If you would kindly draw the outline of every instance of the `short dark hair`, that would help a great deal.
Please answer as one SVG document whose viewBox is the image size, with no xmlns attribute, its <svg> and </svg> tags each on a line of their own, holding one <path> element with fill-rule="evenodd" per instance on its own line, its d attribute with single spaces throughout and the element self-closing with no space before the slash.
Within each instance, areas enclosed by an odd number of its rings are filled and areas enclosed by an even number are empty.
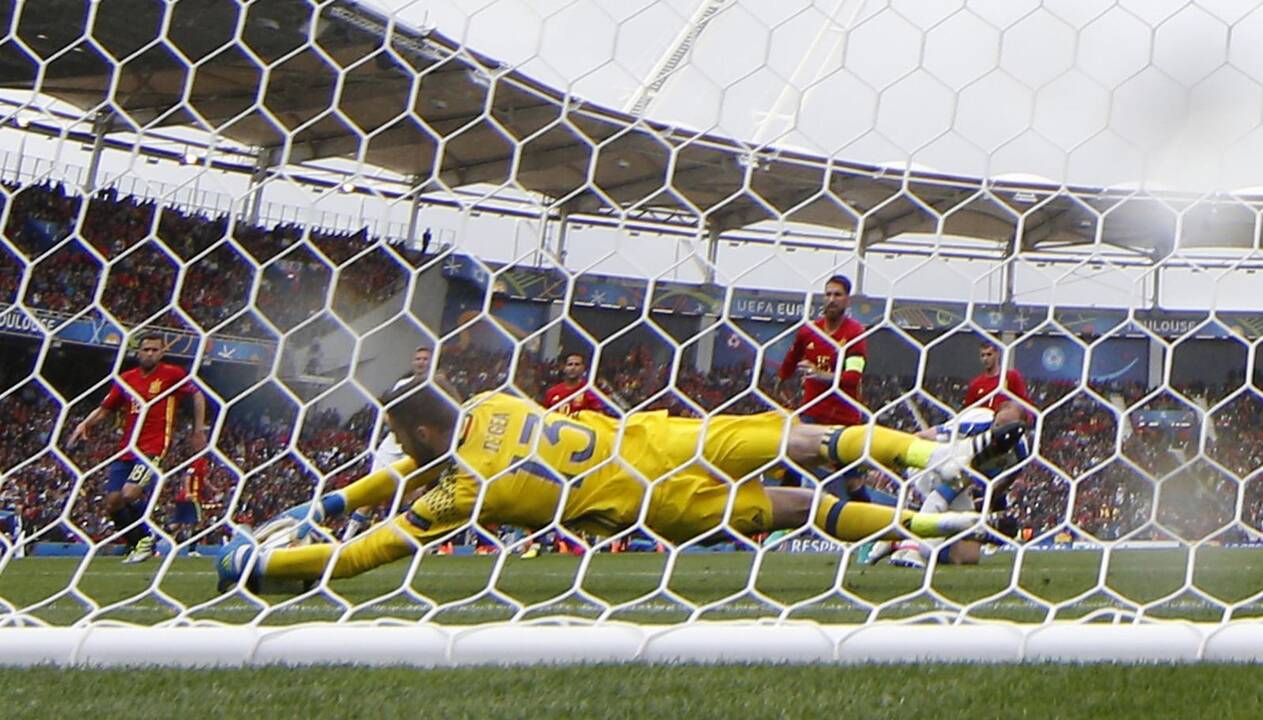
<svg viewBox="0 0 1263 720">
<path fill-rule="evenodd" d="M 149 341 L 155 341 L 165 345 L 165 339 L 161 333 L 154 331 L 146 331 L 140 335 L 137 341 L 137 347 L 138 347 Z"/>
<path fill-rule="evenodd" d="M 443 391 L 453 398 L 460 396 L 445 380 L 437 378 L 429 383 L 423 379 L 417 379 L 385 394 L 380 401 L 395 430 L 403 432 L 413 432 L 416 427 L 423 426 L 431 428 L 446 430 L 454 427 L 459 419 L 459 412 L 448 398 L 443 397 Z M 435 448 L 415 437 L 410 436 L 405 446 L 418 448 L 422 457 L 412 457 L 420 466 L 430 462 L 446 452 L 447 448 Z"/>
<path fill-rule="evenodd" d="M 414 353 L 424 351 L 433 354 L 433 347 L 427 344 L 422 344 L 417 347 L 414 351 Z"/>
<path fill-rule="evenodd" d="M 576 357 L 582 362 L 586 365 L 587 363 L 587 358 L 583 353 L 579 352 L 568 352 L 563 356 L 563 361 L 569 361 L 569 358 Z"/>
<path fill-rule="evenodd" d="M 828 279 L 825 284 L 826 286 L 830 284 L 838 284 L 844 287 L 848 296 L 852 290 L 852 283 L 849 277 L 839 274 L 835 274 Z"/>
</svg>

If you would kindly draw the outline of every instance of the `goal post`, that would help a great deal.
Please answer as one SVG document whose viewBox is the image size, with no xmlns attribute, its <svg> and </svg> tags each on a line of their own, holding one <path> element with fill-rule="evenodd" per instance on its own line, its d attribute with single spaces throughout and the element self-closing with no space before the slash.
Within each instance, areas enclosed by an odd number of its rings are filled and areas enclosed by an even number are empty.
<svg viewBox="0 0 1263 720">
<path fill-rule="evenodd" d="M 103 0 L 92 2 L 13 1 L 0 7 L 0 609 L 0 666 L 343 664 L 439 666 L 576 662 L 1257 662 L 1263 659 L 1263 580 L 1253 559 L 1263 546 L 1263 377 L 1256 281 L 1260 257 L 1256 51 L 1263 10 L 1209 3 L 1087 3 L 743 2 L 539 3 L 505 0 L 469 14 L 449 4 L 387 0 Z M 636 446 L 628 416 L 649 411 L 698 418 L 778 412 L 788 428 L 812 425 L 827 405 L 804 396 L 811 381 L 873 423 L 964 445 L 965 407 L 1017 392 L 970 382 L 997 372 L 1023 376 L 1027 394 L 1015 400 L 1030 448 L 964 488 L 925 482 L 881 463 L 875 438 L 842 473 L 790 459 L 790 440 L 745 477 L 729 477 L 703 448 L 653 477 L 632 456 L 607 460 L 653 492 L 699 468 L 725 492 L 711 524 L 681 540 L 647 504 L 616 522 L 598 512 L 563 523 L 566 501 L 600 466 L 567 473 L 542 460 L 539 437 L 596 432 L 601 419 L 548 420 L 527 454 L 474 480 L 473 519 L 498 478 L 521 472 L 561 488 L 552 519 L 521 529 L 487 515 L 440 535 L 413 532 L 404 558 L 342 578 L 351 525 L 395 522 L 443 479 L 377 484 L 363 504 L 320 501 L 394 460 L 383 396 L 412 377 L 451 407 L 484 391 L 611 415 L 612 456 Z M 893 564 L 863 542 L 837 541 L 819 508 L 892 496 L 901 509 L 931 508 L 930 492 L 975 495 L 984 511 L 971 535 L 919 543 L 898 523 L 867 537 L 896 536 Z M 805 487 L 811 520 L 776 533 L 741 514 L 756 486 Z M 825 340 L 835 357 L 806 369 L 784 362 L 799 331 L 835 309 L 840 286 L 855 334 Z M 332 556 L 311 581 L 258 585 L 264 546 Z M 191 381 L 144 374 L 144 337 Z M 295 524 L 261 542 L 252 534 L 295 506 Z M 244 564 L 219 588 L 221 559 L 246 548 Z M 469 456 L 449 454 L 432 465 L 473 471 Z M 119 426 L 135 411 L 146 430 L 128 437 Z M 673 457 L 663 441 L 639 451 Z"/>
<path fill-rule="evenodd" d="M 459 628 L 394 623 L 337 625 L 313 624 L 290 628 L 238 627 L 146 627 L 38 628 L 0 631 L 9 644 L 0 666 L 50 665 L 92 667 L 211 667 L 340 665 L 439 667 L 575 663 L 674 662 L 725 663 L 891 663 L 925 662 L 1012 663 L 1177 662 L 1258 663 L 1260 632 L 1257 624 L 1218 625 L 1175 623 L 1137 626 L 1068 623 L 1039 626 L 881 624 L 850 626 L 795 623 L 702 622 L 677 626 L 500 624 Z"/>
</svg>

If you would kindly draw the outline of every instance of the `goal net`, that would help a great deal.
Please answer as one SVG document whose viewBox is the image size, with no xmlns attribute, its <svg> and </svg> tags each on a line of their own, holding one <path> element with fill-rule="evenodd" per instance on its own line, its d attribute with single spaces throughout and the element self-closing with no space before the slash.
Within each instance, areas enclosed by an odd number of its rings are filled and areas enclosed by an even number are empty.
<svg viewBox="0 0 1263 720">
<path fill-rule="evenodd" d="M 5 0 L 0 10 L 0 664 L 480 663 L 621 660 L 1172 660 L 1261 658 L 1263 483 L 1259 215 L 1261 10 L 1233 0 L 741 2 L 737 0 L 422 2 L 379 0 Z M 972 405 L 1015 414 L 1026 442 L 984 468 L 910 459 L 867 434 L 858 453 L 821 463 L 794 454 L 795 440 L 840 423 L 918 433 L 965 464 Z M 932 532 L 885 509 L 889 521 L 860 531 L 852 518 L 886 502 L 925 519 L 940 501 L 969 525 Z M 713 442 L 755 447 L 767 412 L 782 417 L 778 446 L 731 472 Z M 552 406 L 557 414 L 523 416 L 524 453 L 510 458 L 490 407 Z M 447 451 L 415 473 L 388 440 L 387 408 L 411 451 L 425 441 Z M 590 438 L 573 474 L 550 465 L 545 447 Z M 382 398 L 406 379 L 439 404 L 401 420 L 415 396 Z M 679 458 L 682 420 L 696 418 L 705 440 Z M 593 488 L 617 474 L 620 490 L 597 505 Z M 451 443 L 425 423 L 453 413 Z M 350 490 L 363 477 L 388 478 L 366 496 Z"/>
</svg>

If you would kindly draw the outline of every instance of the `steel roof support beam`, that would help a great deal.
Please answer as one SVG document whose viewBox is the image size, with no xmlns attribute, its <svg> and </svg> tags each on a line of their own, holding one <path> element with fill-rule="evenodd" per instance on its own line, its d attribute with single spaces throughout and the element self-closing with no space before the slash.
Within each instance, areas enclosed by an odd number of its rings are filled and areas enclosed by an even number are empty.
<svg viewBox="0 0 1263 720">
<path fill-rule="evenodd" d="M 405 242 L 410 248 L 416 243 L 420 211 L 423 179 L 418 176 L 414 176 L 410 179 L 411 187 L 408 193 L 410 200 L 409 219 L 407 228 Z"/>
<path fill-rule="evenodd" d="M 272 148 L 260 148 L 251 174 L 250 185 L 247 195 L 248 206 L 246 216 L 250 225 L 257 225 L 259 219 L 264 192 L 270 169 L 277 165 L 277 152 Z"/>
<path fill-rule="evenodd" d="M 103 108 L 97 111 L 93 120 L 93 139 L 90 159 L 84 182 L 85 195 L 90 195 L 96 190 L 101 158 L 105 147 L 106 136 L 113 127 L 114 117 L 112 110 Z"/>
<path fill-rule="evenodd" d="M 559 213 L 558 221 L 558 230 L 556 248 L 557 258 L 564 268 L 567 254 L 567 245 L 569 225 L 569 213 L 564 210 Z"/>
<path fill-rule="evenodd" d="M 707 248 L 706 257 L 705 280 L 706 284 L 714 284 L 716 280 L 716 270 L 718 259 L 720 241 L 721 229 L 717 224 L 712 223 L 708 223 L 707 228 Z"/>
</svg>

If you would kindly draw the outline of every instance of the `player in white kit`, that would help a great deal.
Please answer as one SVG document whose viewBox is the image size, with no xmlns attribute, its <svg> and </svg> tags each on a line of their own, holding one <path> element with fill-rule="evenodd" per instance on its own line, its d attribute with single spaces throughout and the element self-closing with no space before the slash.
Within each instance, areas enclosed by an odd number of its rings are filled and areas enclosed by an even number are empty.
<svg viewBox="0 0 1263 720">
<path fill-rule="evenodd" d="M 403 459 L 406 455 L 394 433 L 390 432 L 383 439 L 374 452 L 371 472 L 375 472 Z M 432 348 L 424 345 L 416 349 L 411 360 L 411 373 L 400 378 L 392 387 L 392 391 L 399 389 L 416 379 L 428 380 L 433 354 Z M 349 541 L 364 529 L 371 525 L 374 517 L 374 507 L 355 508 L 352 513 L 340 539 L 344 542 Z M 442 380 L 441 372 L 436 376 Z"/>
</svg>

